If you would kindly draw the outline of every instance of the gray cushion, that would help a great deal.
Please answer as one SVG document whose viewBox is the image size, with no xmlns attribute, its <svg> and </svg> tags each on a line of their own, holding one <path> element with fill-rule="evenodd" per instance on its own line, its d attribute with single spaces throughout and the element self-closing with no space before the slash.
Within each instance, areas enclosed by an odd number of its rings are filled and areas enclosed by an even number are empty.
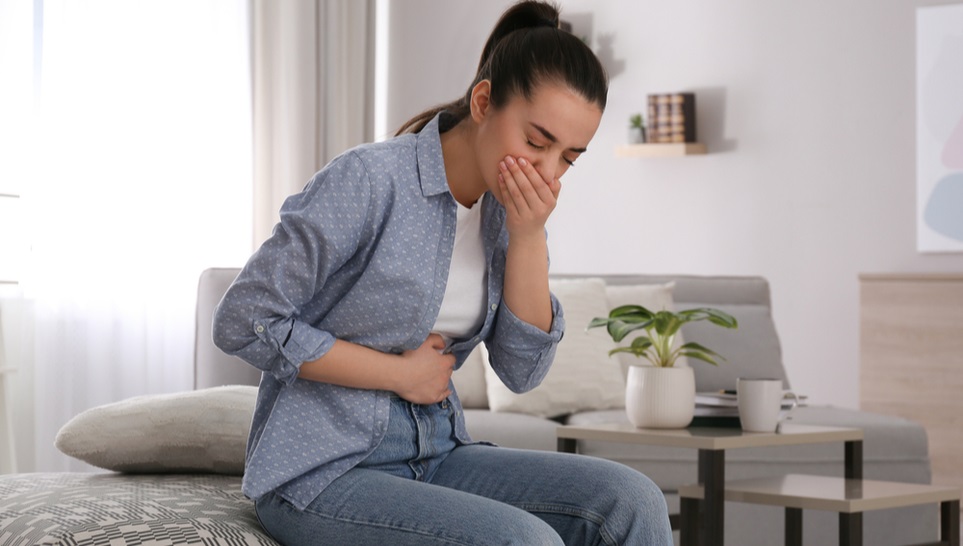
<svg viewBox="0 0 963 546">
<path fill-rule="evenodd" d="M 695 359 L 688 359 L 696 377 L 696 387 L 698 392 L 713 392 L 724 389 L 735 389 L 737 377 L 782 379 L 786 389 L 791 388 L 782 361 L 781 349 L 777 332 L 768 307 L 754 304 L 714 304 L 702 302 L 676 304 L 679 309 L 711 306 L 733 315 L 739 322 L 738 329 L 733 330 L 720 327 L 704 321 L 685 324 L 682 329 L 686 340 L 697 342 L 719 353 L 726 359 L 717 366 Z"/>
<path fill-rule="evenodd" d="M 485 409 L 469 409 L 464 412 L 467 430 L 474 441 L 489 442 L 506 447 L 552 451 L 556 450 L 557 446 L 556 430 L 559 423 L 548 419 L 525 414 L 506 412 L 495 412 Z"/>
<path fill-rule="evenodd" d="M 140 396 L 89 409 L 71 419 L 58 432 L 54 445 L 64 453 L 103 469 L 141 473 L 204 472 L 242 475 L 244 468 L 246 443 L 250 430 L 256 395 L 256 387 L 235 385 L 175 393 Z"/>
</svg>

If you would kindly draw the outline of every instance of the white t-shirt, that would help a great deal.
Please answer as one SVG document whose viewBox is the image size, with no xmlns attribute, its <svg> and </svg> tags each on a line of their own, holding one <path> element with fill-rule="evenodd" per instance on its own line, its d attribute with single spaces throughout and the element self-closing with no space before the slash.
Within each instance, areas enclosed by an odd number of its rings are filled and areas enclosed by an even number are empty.
<svg viewBox="0 0 963 546">
<path fill-rule="evenodd" d="M 469 209 L 457 203 L 457 221 L 454 245 L 446 290 L 437 319 L 432 331 L 442 335 L 448 343 L 453 339 L 468 337 L 480 329 L 486 315 L 487 293 L 487 270 L 481 228 L 481 199 Z"/>
</svg>

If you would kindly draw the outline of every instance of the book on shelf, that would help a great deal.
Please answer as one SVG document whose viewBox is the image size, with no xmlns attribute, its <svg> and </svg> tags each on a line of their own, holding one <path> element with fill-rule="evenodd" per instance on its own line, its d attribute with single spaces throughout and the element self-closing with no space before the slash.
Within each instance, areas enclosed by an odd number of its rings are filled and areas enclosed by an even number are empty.
<svg viewBox="0 0 963 546">
<path fill-rule="evenodd" d="M 647 138 L 647 142 L 656 143 L 675 143 L 696 142 L 695 93 L 673 93 L 671 94 L 650 94 L 647 98 L 647 107 L 649 120 Z"/>
</svg>

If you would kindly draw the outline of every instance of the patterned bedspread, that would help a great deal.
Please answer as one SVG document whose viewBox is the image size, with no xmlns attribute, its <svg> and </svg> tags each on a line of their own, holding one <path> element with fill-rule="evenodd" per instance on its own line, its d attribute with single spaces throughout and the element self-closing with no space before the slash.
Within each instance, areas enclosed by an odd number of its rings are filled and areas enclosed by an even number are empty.
<svg viewBox="0 0 963 546">
<path fill-rule="evenodd" d="M 261 529 L 254 512 L 253 503 L 241 493 L 240 477 L 209 474 L 192 475 L 139 474 L 41 473 L 35 474 L 0 475 L 0 546 L 67 545 L 125 546 L 130 545 L 156 546 L 175 545 L 277 545 Z"/>
</svg>

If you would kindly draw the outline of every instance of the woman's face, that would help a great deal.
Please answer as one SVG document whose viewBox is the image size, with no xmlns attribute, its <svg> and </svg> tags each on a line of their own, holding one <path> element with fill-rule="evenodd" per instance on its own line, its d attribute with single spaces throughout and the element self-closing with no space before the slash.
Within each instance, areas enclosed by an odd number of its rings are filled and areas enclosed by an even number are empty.
<svg viewBox="0 0 963 546">
<path fill-rule="evenodd" d="M 600 123 L 602 112 L 598 107 L 563 85 L 546 83 L 538 86 L 529 100 L 519 93 L 500 108 L 494 108 L 488 99 L 488 81 L 477 84 L 473 94 L 473 117 L 477 124 L 476 158 L 488 189 L 502 202 L 498 183 L 499 163 L 509 156 L 514 159 L 524 158 L 534 166 L 545 183 L 561 177 L 586 149 Z"/>
</svg>

